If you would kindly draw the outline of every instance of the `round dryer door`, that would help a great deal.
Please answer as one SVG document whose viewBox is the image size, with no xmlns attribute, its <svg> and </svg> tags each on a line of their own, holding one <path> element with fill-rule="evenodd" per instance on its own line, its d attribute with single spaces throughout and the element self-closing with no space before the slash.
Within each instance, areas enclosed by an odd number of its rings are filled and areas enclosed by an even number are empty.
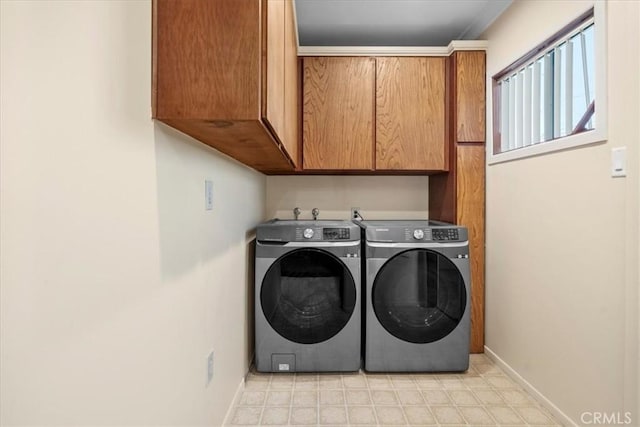
<svg viewBox="0 0 640 427">
<path fill-rule="evenodd" d="M 373 308 L 377 318 L 381 324 L 390 334 L 404 341 L 423 344 L 433 342 L 443 338 L 453 331 L 460 322 L 464 313 L 467 298 L 464 280 L 456 266 L 446 257 L 436 252 L 426 249 L 412 249 L 395 255 L 382 266 L 375 279 L 372 291 Z"/>
<path fill-rule="evenodd" d="M 297 343 L 312 344 L 328 340 L 342 330 L 349 320 L 355 308 L 356 302 L 356 288 L 353 277 L 345 265 L 340 259 L 325 250 L 306 248 L 290 252 L 277 259 L 267 272 L 261 286 L 260 296 L 263 313 L 272 328 L 285 338 Z"/>
</svg>

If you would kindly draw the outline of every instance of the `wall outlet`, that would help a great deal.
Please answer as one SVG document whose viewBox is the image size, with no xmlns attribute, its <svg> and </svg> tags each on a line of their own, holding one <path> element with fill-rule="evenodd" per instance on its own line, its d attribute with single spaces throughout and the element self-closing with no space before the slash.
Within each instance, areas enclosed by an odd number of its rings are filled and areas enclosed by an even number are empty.
<svg viewBox="0 0 640 427">
<path fill-rule="evenodd" d="M 211 381 L 213 377 L 213 372 L 214 354 L 213 350 L 212 350 L 207 357 L 207 376 L 206 385 L 208 385 Z"/>
<path fill-rule="evenodd" d="M 213 208 L 213 182 L 210 180 L 205 180 L 205 209 L 208 210 L 212 210 Z"/>
<path fill-rule="evenodd" d="M 351 210 L 351 219 L 362 219 L 361 215 L 360 214 L 360 208 L 358 207 L 352 207 Z"/>
</svg>

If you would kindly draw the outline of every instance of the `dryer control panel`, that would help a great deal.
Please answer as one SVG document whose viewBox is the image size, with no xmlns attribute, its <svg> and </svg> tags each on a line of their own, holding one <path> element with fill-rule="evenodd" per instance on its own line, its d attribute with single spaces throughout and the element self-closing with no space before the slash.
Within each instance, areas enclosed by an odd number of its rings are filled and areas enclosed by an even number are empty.
<svg viewBox="0 0 640 427">
<path fill-rule="evenodd" d="M 390 220 L 388 221 L 360 221 L 361 226 L 365 228 L 365 236 L 367 241 L 372 242 L 423 243 L 435 243 L 464 242 L 468 240 L 468 233 L 466 228 L 461 226 L 434 221 L 423 220 L 423 221 L 416 220 L 396 221 Z"/>
<path fill-rule="evenodd" d="M 404 233 L 405 241 L 460 241 L 460 236 L 459 229 L 455 228 L 405 228 Z"/>
</svg>

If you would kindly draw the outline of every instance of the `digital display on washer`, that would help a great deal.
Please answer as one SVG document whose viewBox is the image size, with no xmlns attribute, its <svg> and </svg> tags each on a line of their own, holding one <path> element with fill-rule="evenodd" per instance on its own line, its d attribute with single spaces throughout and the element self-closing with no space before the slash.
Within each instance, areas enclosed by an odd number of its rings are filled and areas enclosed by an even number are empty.
<svg viewBox="0 0 640 427">
<path fill-rule="evenodd" d="M 458 229 L 432 229 L 432 240 L 459 240 L 459 236 Z"/>
<path fill-rule="evenodd" d="M 348 240 L 350 237 L 350 233 L 348 228 L 323 228 L 323 240 Z"/>
</svg>

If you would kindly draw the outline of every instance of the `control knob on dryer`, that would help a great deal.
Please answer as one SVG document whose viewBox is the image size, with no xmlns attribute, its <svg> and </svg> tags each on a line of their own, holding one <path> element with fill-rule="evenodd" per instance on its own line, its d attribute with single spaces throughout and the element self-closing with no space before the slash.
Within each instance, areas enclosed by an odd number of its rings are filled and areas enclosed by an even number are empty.
<svg viewBox="0 0 640 427">
<path fill-rule="evenodd" d="M 413 235 L 414 239 L 418 240 L 422 240 L 424 237 L 424 231 L 421 229 L 417 229 L 413 231 Z"/>
<path fill-rule="evenodd" d="M 305 239 L 311 239 L 314 235 L 314 230 L 310 228 L 308 228 L 303 231 L 303 235 Z"/>
</svg>

